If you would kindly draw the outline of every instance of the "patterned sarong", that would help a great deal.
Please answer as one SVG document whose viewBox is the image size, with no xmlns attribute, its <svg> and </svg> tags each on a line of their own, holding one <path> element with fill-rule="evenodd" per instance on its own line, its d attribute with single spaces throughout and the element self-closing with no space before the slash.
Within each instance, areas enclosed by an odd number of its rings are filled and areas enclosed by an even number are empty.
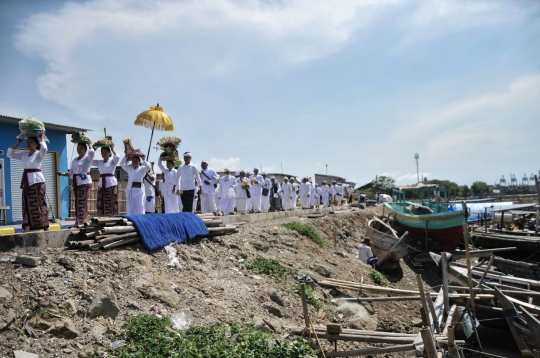
<svg viewBox="0 0 540 358">
<path fill-rule="evenodd" d="M 88 198 L 89 200 L 92 184 L 83 184 L 76 186 L 74 195 L 75 195 L 76 224 L 81 225 L 88 221 Z"/>
<path fill-rule="evenodd" d="M 48 214 L 48 209 L 46 201 L 46 185 L 43 181 L 42 183 L 37 183 L 28 187 L 28 194 L 22 196 L 23 228 L 29 226 L 31 230 L 45 229 L 49 227 Z"/>
<path fill-rule="evenodd" d="M 112 217 L 118 213 L 117 186 L 116 185 L 104 189 L 101 186 L 98 190 L 97 199 L 97 210 L 98 216 Z"/>
</svg>

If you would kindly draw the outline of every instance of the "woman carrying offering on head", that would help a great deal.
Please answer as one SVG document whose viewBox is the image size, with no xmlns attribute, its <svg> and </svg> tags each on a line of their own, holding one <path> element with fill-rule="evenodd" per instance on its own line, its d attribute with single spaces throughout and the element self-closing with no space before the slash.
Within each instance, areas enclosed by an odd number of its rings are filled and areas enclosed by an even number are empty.
<svg viewBox="0 0 540 358">
<path fill-rule="evenodd" d="M 66 173 L 58 171 L 57 174 L 60 176 L 67 176 L 72 179 L 73 193 L 75 200 L 75 229 L 88 222 L 88 201 L 92 186 L 92 180 L 90 174 L 90 168 L 92 164 L 95 153 L 92 147 L 92 142 L 89 138 L 87 143 L 81 142 L 77 144 L 77 151 L 78 157 L 74 158 L 71 164 L 71 169 Z"/>
<path fill-rule="evenodd" d="M 114 148 L 114 143 L 109 147 L 102 147 L 101 152 L 102 160 L 92 160 L 92 166 L 97 166 L 100 173 L 100 179 L 98 183 L 97 208 L 98 216 L 113 216 L 118 214 L 118 202 L 117 198 L 118 194 L 117 185 L 117 180 L 115 176 L 115 170 L 120 158 Z"/>
<path fill-rule="evenodd" d="M 28 137 L 26 145 L 28 151 L 18 151 L 16 150 L 23 139 L 17 139 L 16 143 L 7 151 L 7 156 L 11 159 L 16 160 L 20 160 L 24 169 L 20 188 L 23 189 L 22 202 L 23 223 L 22 226 L 25 232 L 42 229 L 48 231 L 49 226 L 48 215 L 48 211 L 46 199 L 46 188 L 45 179 L 41 171 L 41 164 L 47 152 L 47 146 L 45 142 L 45 131 L 41 131 L 41 135 L 38 141 L 38 137 Z"/>
<path fill-rule="evenodd" d="M 145 206 L 144 202 L 145 198 L 145 193 L 143 180 L 147 172 L 151 170 L 150 164 L 144 160 L 145 156 L 142 154 L 138 156 L 132 154 L 131 158 L 132 160 L 132 165 L 127 164 L 128 158 L 125 156 L 121 159 L 120 164 L 123 169 L 128 173 L 128 183 L 126 189 L 126 210 L 128 215 L 139 214 L 145 214 Z"/>
</svg>

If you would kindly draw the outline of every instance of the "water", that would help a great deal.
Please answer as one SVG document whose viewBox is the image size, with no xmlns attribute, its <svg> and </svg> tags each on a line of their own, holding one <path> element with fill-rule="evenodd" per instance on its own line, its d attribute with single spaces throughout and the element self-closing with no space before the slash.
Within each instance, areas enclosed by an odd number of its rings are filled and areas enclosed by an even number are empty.
<svg viewBox="0 0 540 358">
<path fill-rule="evenodd" d="M 480 339 L 486 354 L 477 353 L 473 353 L 469 351 L 464 351 L 467 357 L 474 358 L 493 358 L 495 355 L 500 357 L 517 358 L 522 357 L 518 348 L 509 330 L 507 329 L 499 329 L 481 325 L 477 328 Z"/>
</svg>

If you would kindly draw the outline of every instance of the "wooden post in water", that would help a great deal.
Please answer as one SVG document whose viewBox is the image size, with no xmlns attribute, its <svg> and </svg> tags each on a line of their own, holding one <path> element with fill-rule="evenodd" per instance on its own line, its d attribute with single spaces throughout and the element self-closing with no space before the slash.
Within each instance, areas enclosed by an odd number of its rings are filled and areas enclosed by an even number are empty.
<svg viewBox="0 0 540 358">
<path fill-rule="evenodd" d="M 448 326 L 448 336 L 447 334 L 448 340 L 448 352 L 451 358 L 460 358 L 459 353 L 454 343 L 455 341 L 455 334 L 454 327 L 455 326 L 452 325 Z"/>
<path fill-rule="evenodd" d="M 483 351 L 483 350 L 476 327 L 475 320 L 476 322 L 475 305 L 475 294 L 473 288 L 471 262 L 470 256 L 469 239 L 467 224 L 463 224 L 464 240 L 466 252 L 466 262 L 468 274 L 468 282 L 470 294 L 470 301 L 469 299 L 471 313 L 472 325 L 473 329 L 475 333 L 476 339 L 480 350 Z"/>
<path fill-rule="evenodd" d="M 433 338 L 431 330 L 429 327 L 425 327 L 421 329 L 421 335 L 425 350 L 428 358 L 438 358 L 436 347 Z"/>
<path fill-rule="evenodd" d="M 537 192 L 538 202 L 539 207 L 540 205 L 540 185 L 537 174 L 534 176 L 535 180 L 535 184 Z M 535 236 L 538 236 L 539 231 L 539 221 L 540 207 L 536 212 L 536 219 Z"/>
<path fill-rule="evenodd" d="M 442 279 L 442 284 L 444 299 L 444 314 L 448 314 L 450 306 L 449 303 L 449 298 L 448 277 L 448 272 L 447 253 L 442 251 L 441 255 L 441 259 Z"/>
</svg>

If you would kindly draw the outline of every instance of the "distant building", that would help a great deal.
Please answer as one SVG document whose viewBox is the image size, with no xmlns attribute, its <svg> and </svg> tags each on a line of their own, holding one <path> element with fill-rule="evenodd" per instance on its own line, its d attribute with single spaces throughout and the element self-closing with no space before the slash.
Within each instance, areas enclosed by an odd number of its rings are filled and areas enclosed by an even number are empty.
<svg viewBox="0 0 540 358">
<path fill-rule="evenodd" d="M 68 172 L 67 134 L 72 134 L 76 132 L 87 132 L 87 129 L 73 127 L 44 122 L 46 130 L 46 136 L 51 141 L 47 144 L 48 152 L 42 164 L 42 172 L 46 180 L 47 198 L 51 217 L 53 213 L 56 218 L 64 219 L 69 216 L 69 195 L 68 178 L 55 175 L 57 171 Z M 0 115 L 0 142 L 2 146 L 0 150 L 0 206 L 10 206 L 6 214 L 7 222 L 11 224 L 22 222 L 22 191 L 20 187 L 23 170 L 20 160 L 12 160 L 7 157 L 7 149 L 15 143 L 16 137 L 20 134 L 18 122 L 23 119 Z M 25 142 L 19 147 L 25 151 Z"/>
<path fill-rule="evenodd" d="M 323 181 L 327 181 L 328 184 L 330 184 L 335 180 L 336 182 L 345 184 L 349 185 L 353 184 L 353 188 L 356 184 L 357 183 L 347 181 L 345 178 L 337 176 L 331 175 L 319 174 L 315 174 L 315 182 L 321 186 Z"/>
</svg>

